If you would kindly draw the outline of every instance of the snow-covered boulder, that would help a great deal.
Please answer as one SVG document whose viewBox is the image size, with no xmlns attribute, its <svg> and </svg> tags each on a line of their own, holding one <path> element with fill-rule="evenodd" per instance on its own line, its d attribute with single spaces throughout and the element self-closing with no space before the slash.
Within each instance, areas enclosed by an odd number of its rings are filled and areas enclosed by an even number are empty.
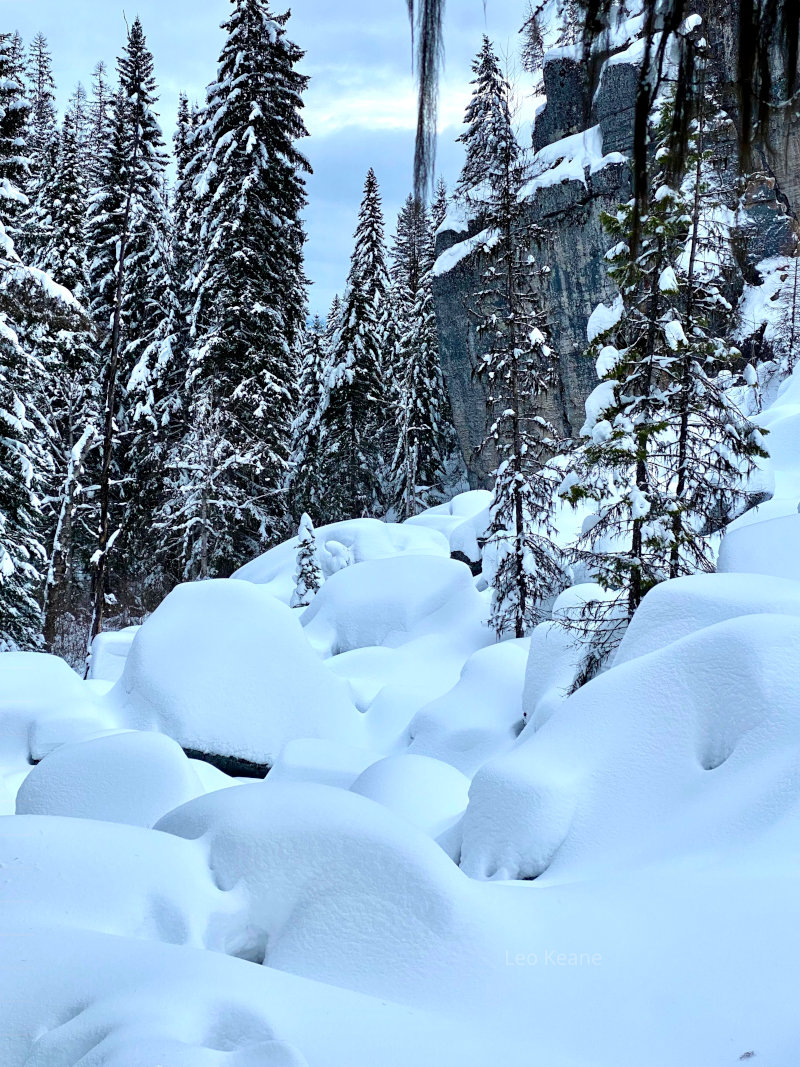
<svg viewBox="0 0 800 1067">
<path fill-rule="evenodd" d="M 260 586 L 245 581 L 219 580 L 178 586 L 145 622 L 135 637 L 122 678 L 110 695 L 130 728 L 165 732 L 185 749 L 248 760 L 258 764 L 272 764 L 285 743 L 297 737 L 324 738 L 359 745 L 361 720 L 340 682 L 331 675 L 309 645 L 296 614 Z"/>
<path fill-rule="evenodd" d="M 156 829 L 192 840 L 202 838 L 216 884 L 224 890 L 234 888 L 247 899 L 249 928 L 265 947 L 265 964 L 306 977 L 411 1003 L 429 1003 L 431 990 L 448 975 L 463 974 L 465 986 L 479 972 L 473 960 L 486 950 L 486 915 L 474 905 L 478 890 L 431 839 L 375 802 L 341 789 L 303 783 L 271 786 L 266 782 L 247 785 L 198 798 L 162 819 Z"/>
<path fill-rule="evenodd" d="M 577 664 L 580 655 L 575 636 L 557 622 L 548 621 L 537 626 L 530 638 L 530 650 L 527 663 L 523 696 L 523 712 L 525 721 L 533 731 L 538 729 L 560 708 L 575 680 Z"/>
<path fill-rule="evenodd" d="M 176 742 L 159 733 L 121 732 L 62 746 L 48 756 L 31 771 L 20 788 L 16 803 L 17 814 L 66 816 L 149 827 L 174 808 L 206 792 L 192 765 Z"/>
<path fill-rule="evenodd" d="M 423 632 L 428 633 L 446 628 L 448 620 L 470 610 L 477 598 L 470 570 L 465 564 L 446 557 L 407 555 L 365 562 L 358 567 L 348 568 L 330 577 L 302 617 L 303 627 L 311 643 L 326 656 L 335 656 L 352 650 L 376 646 L 397 647 Z"/>
<path fill-rule="evenodd" d="M 325 579 L 353 564 L 405 555 L 449 556 L 450 550 L 446 538 L 435 529 L 419 528 L 405 524 L 393 524 L 370 518 L 363 518 L 344 521 L 320 527 L 315 530 L 318 559 Z M 270 550 L 239 569 L 232 577 L 264 586 L 278 599 L 289 605 L 294 590 L 296 563 L 299 540 L 295 537 Z"/>
<path fill-rule="evenodd" d="M 242 903 L 235 895 L 219 890 L 209 870 L 203 849 L 194 844 L 138 827 L 77 818 L 26 815 L 0 819 L 0 862 L 4 929 L 11 930 L 20 922 L 27 928 L 39 925 L 101 932 L 217 951 L 239 952 L 244 925 L 241 920 Z"/>
<path fill-rule="evenodd" d="M 728 531 L 723 539 L 718 560 L 718 570 L 724 572 L 766 575 L 784 579 L 800 580 L 800 513 L 740 525 Z"/>
<path fill-rule="evenodd" d="M 457 495 L 450 501 L 427 510 L 407 520 L 405 525 L 412 528 L 421 527 L 439 532 L 447 538 L 451 553 L 460 553 L 473 563 L 479 562 L 481 558 L 481 541 L 485 537 L 490 521 L 490 506 L 492 494 L 486 490 L 474 490 Z"/>
<path fill-rule="evenodd" d="M 796 668 L 800 636 L 800 618 L 762 613 L 730 619 L 694 632 L 656 651 L 620 663 L 582 688 L 537 732 L 524 731 L 515 749 L 485 765 L 475 777 L 464 822 L 462 868 L 473 877 L 537 877 L 546 871 L 559 878 L 573 878 L 710 850 L 725 841 L 766 835 L 778 820 L 800 818 L 800 679 Z"/>
<path fill-rule="evenodd" d="M 349 789 L 363 771 L 381 758 L 379 753 L 365 749 L 341 744 L 337 742 L 309 739 L 298 739 L 287 743 L 270 771 L 267 782 L 270 786 L 292 782 L 307 782 Z"/>
<path fill-rule="evenodd" d="M 117 631 L 106 631 L 97 635 L 92 643 L 88 677 L 92 680 L 114 682 L 118 681 L 123 672 L 126 659 L 138 628 L 137 626 L 130 626 Z"/>
<path fill-rule="evenodd" d="M 40 759 L 58 745 L 89 736 L 118 725 L 115 718 L 101 703 L 95 694 L 64 661 L 54 656 L 32 653 L 3 653 L 0 657 L 0 777 L 10 775 L 9 788 L 14 793 L 21 777 L 30 770 L 31 761 Z"/>
<path fill-rule="evenodd" d="M 647 594 L 630 624 L 615 657 L 614 664 L 618 665 L 666 646 L 702 629 L 739 616 L 773 614 L 800 617 L 800 583 L 757 574 L 719 573 L 706 575 L 693 575 L 659 584 Z"/>
<path fill-rule="evenodd" d="M 505 1063 L 523 1062 L 529 1044 L 497 1022 L 409 1008 L 378 996 L 366 996 L 237 959 L 176 944 L 159 944 L 132 937 L 39 926 L 27 929 L 24 937 L 6 939 L 0 971 L 0 1060 L 4 1067 L 306 1067 L 310 1064 L 331 1067 L 406 1067 L 410 1064 L 440 1064 L 444 1067 L 480 1067 L 496 1058 Z"/>
<path fill-rule="evenodd" d="M 409 753 L 430 756 L 448 763 L 470 777 L 490 758 L 511 747 L 518 733 L 522 717 L 521 695 L 529 642 L 525 640 L 510 640 L 481 649 L 468 659 L 457 685 L 443 696 L 429 704 L 417 713 L 408 727 Z"/>
<path fill-rule="evenodd" d="M 351 786 L 351 791 L 379 803 L 435 839 L 453 827 L 463 814 L 468 802 L 469 779 L 454 767 L 437 759 L 419 755 L 402 754 L 385 758 L 369 766 Z"/>
</svg>

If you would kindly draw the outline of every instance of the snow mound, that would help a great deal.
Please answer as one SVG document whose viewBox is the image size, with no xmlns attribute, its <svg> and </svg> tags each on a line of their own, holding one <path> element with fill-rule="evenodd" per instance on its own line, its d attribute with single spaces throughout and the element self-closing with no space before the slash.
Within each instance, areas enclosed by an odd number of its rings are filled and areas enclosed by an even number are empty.
<svg viewBox="0 0 800 1067">
<path fill-rule="evenodd" d="M 758 574 L 784 579 L 800 580 L 800 513 L 739 526 L 727 531 L 721 545 L 718 563 L 718 571 Z"/>
<path fill-rule="evenodd" d="M 557 622 L 544 622 L 537 627 L 531 635 L 522 702 L 525 721 L 531 730 L 538 730 L 563 704 L 575 680 L 581 652 L 576 644 L 576 637 Z"/>
<path fill-rule="evenodd" d="M 534 733 L 525 730 L 513 751 L 490 762 L 475 777 L 464 822 L 462 868 L 473 877 L 555 878 L 572 879 L 695 852 L 707 852 L 722 842 L 758 838 L 781 820 L 800 817 L 800 721 L 797 714 L 800 692 L 795 662 L 800 641 L 800 618 L 762 613 L 731 619 L 702 629 L 653 652 L 613 667 L 569 698 L 559 712 Z"/>
<path fill-rule="evenodd" d="M 3 653 L 0 657 L 0 780 L 8 775 L 7 788 L 14 794 L 20 780 L 29 772 L 33 761 L 40 759 L 58 745 L 86 737 L 117 725 L 115 720 L 101 704 L 94 693 L 64 661 L 53 656 L 34 653 Z"/>
<path fill-rule="evenodd" d="M 470 657 L 456 686 L 447 693 L 418 712 L 407 729 L 410 738 L 409 753 L 430 756 L 448 763 L 470 777 L 490 758 L 511 747 L 518 733 L 522 715 L 521 694 L 529 641 L 509 640 L 480 650 Z"/>
<path fill-rule="evenodd" d="M 414 1004 L 430 1001 L 420 987 L 420 975 L 426 975 L 425 990 L 467 966 L 466 960 L 487 947 L 480 913 L 471 903 L 477 889 L 433 841 L 383 807 L 354 793 L 319 785 L 257 783 L 200 797 L 165 817 L 156 828 L 191 840 L 202 838 L 217 885 L 224 889 L 237 888 L 248 900 L 248 926 L 265 946 L 265 964 L 321 981 Z"/>
<path fill-rule="evenodd" d="M 3 877 L 3 930 L 10 930 L 43 924 L 220 951 L 238 951 L 242 904 L 236 894 L 224 893 L 214 883 L 202 849 L 191 843 L 141 828 L 88 820 L 50 816 L 19 815 L 0 819 L 0 867 Z"/>
<path fill-rule="evenodd" d="M 266 782 L 271 786 L 278 783 L 295 782 L 307 782 L 349 789 L 363 771 L 381 758 L 379 753 L 330 741 L 299 739 L 287 743 L 270 772 Z"/>
<path fill-rule="evenodd" d="M 459 561 L 433 556 L 398 556 L 391 558 L 367 561 L 358 567 L 345 569 L 330 577 L 303 615 L 302 622 L 310 642 L 326 656 L 335 656 L 352 650 L 378 646 L 398 647 L 424 628 L 428 632 L 447 626 L 447 618 L 468 609 L 477 596 L 469 568 Z"/>
<path fill-rule="evenodd" d="M 129 653 L 132 642 L 139 627 L 131 626 L 118 631 L 109 631 L 98 634 L 92 643 L 88 678 L 95 680 L 114 682 L 118 681 L 123 672 L 126 659 Z"/>
<path fill-rule="evenodd" d="M 216 580 L 178 586 L 146 621 L 135 637 L 121 680 L 109 695 L 131 728 L 164 732 L 187 750 L 241 758 L 260 764 L 272 764 L 286 742 L 298 737 L 323 738 L 359 744 L 360 718 L 341 685 L 325 668 L 307 642 L 296 614 L 261 587 L 245 581 Z"/>
<path fill-rule="evenodd" d="M 149 827 L 174 808 L 205 792 L 199 778 L 178 744 L 164 735 L 155 733 L 124 732 L 105 736 L 60 747 L 33 769 L 23 783 L 17 796 L 16 809 L 18 814 L 66 816 Z"/>
<path fill-rule="evenodd" d="M 406 520 L 405 526 L 423 527 L 438 531 L 446 537 L 449 544 L 451 553 L 460 553 L 473 563 L 479 562 L 481 558 L 481 541 L 486 535 L 490 522 L 490 509 L 492 494 L 486 490 L 472 490 L 458 495 L 450 501 L 427 510 Z"/>
<path fill-rule="evenodd" d="M 426 756 L 402 754 L 386 758 L 373 764 L 363 772 L 351 787 L 351 791 L 379 803 L 429 836 L 436 838 L 451 828 L 459 820 L 467 806 L 469 779 L 447 763 Z"/>
<path fill-rule="evenodd" d="M 9 939 L 0 971 L 0 1062 L 6 1067 L 306 1067 L 310 1064 L 332 1067 L 396 1067 L 432 1063 L 476 1067 L 499 1055 L 509 1063 L 521 1061 L 524 1047 L 499 1028 L 465 1018 L 454 1019 L 325 985 L 213 953 L 122 937 L 37 926 L 21 938 Z"/>
<path fill-rule="evenodd" d="M 659 584 L 648 593 L 630 624 L 613 662 L 618 665 L 657 650 L 707 627 L 741 616 L 769 614 L 800 616 L 800 583 L 751 574 L 694 575 Z"/>
<path fill-rule="evenodd" d="M 317 528 L 315 532 L 318 556 L 323 575 L 327 578 L 346 567 L 367 561 L 405 555 L 449 556 L 447 540 L 435 529 L 418 528 L 408 524 L 395 524 L 369 518 L 344 521 Z M 294 578 L 299 541 L 296 537 L 275 547 L 238 570 L 232 577 L 264 586 L 278 599 L 288 604 L 294 590 Z"/>
</svg>

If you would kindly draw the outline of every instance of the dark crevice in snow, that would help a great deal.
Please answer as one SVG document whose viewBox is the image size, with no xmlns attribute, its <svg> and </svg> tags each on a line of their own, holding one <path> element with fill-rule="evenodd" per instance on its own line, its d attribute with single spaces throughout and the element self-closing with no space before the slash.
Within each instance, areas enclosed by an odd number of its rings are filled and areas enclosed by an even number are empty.
<svg viewBox="0 0 800 1067">
<path fill-rule="evenodd" d="M 464 552 L 458 550 L 450 553 L 452 559 L 466 564 L 470 569 L 473 577 L 476 577 L 482 573 L 482 567 L 483 565 L 481 560 L 475 561 L 471 560 Z"/>
<path fill-rule="evenodd" d="M 188 758 L 203 761 L 232 777 L 240 777 L 263 780 L 269 772 L 270 764 L 258 764 L 245 759 L 231 756 L 223 756 L 192 749 L 183 748 L 183 751 Z"/>
</svg>

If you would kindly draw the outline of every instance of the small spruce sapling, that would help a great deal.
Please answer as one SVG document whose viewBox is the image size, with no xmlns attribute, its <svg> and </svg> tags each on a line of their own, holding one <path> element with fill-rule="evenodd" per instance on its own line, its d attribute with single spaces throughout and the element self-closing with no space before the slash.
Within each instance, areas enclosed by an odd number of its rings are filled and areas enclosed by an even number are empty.
<svg viewBox="0 0 800 1067">
<path fill-rule="evenodd" d="M 299 526 L 299 543 L 297 555 L 297 567 L 295 575 L 295 588 L 290 604 L 291 608 L 304 608 L 309 605 L 323 584 L 324 578 L 319 561 L 313 524 L 308 514 L 304 513 Z"/>
</svg>

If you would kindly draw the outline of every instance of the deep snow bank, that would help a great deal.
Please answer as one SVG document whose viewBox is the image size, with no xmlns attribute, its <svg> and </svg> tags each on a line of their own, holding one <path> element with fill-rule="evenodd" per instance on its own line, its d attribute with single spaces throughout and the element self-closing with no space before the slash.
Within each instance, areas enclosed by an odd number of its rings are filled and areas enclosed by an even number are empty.
<svg viewBox="0 0 800 1067">
<path fill-rule="evenodd" d="M 258 585 L 236 580 L 221 580 L 178 586 L 136 633 L 122 678 L 110 695 L 126 723 L 135 729 L 163 731 L 187 749 L 242 758 L 258 764 L 273 764 L 285 742 L 298 737 L 327 738 L 358 743 L 360 720 L 342 685 L 333 678 L 307 643 L 296 614 Z"/>
</svg>

